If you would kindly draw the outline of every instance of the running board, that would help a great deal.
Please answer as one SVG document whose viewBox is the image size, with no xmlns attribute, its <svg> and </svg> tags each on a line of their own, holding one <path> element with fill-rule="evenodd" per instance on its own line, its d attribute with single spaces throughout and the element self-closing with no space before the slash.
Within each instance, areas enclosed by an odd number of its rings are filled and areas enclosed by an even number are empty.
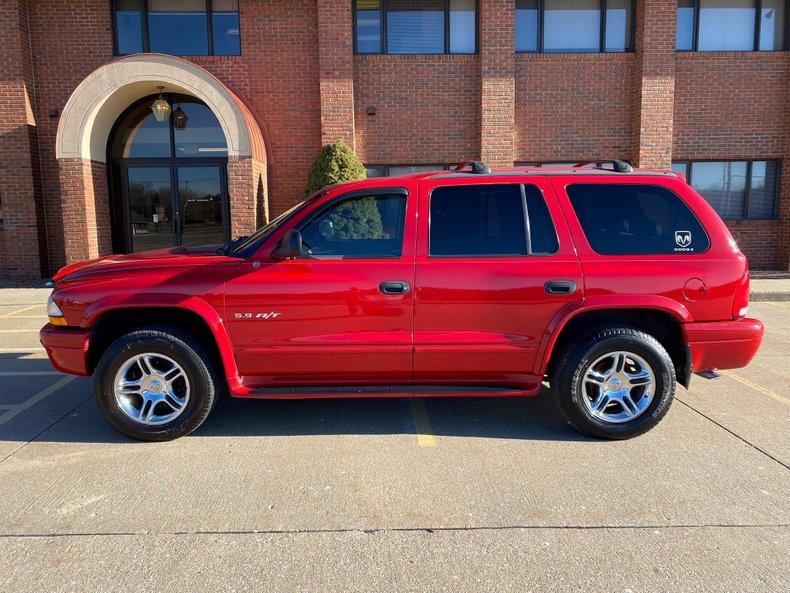
<svg viewBox="0 0 790 593">
<path fill-rule="evenodd" d="M 709 380 L 716 379 L 720 377 L 719 373 L 714 370 L 705 370 L 694 373 L 701 377 Z"/>
<path fill-rule="evenodd" d="M 265 397 L 288 396 L 306 397 L 315 396 L 330 396 L 380 394 L 389 394 L 393 395 L 402 394 L 407 395 L 426 396 L 451 395 L 459 393 L 468 394 L 479 393 L 483 395 L 509 395 L 519 393 L 523 390 L 510 387 L 497 387 L 473 385 L 407 385 L 374 385 L 352 386 L 312 386 L 278 387 L 257 388 L 250 391 L 251 396 Z"/>
</svg>

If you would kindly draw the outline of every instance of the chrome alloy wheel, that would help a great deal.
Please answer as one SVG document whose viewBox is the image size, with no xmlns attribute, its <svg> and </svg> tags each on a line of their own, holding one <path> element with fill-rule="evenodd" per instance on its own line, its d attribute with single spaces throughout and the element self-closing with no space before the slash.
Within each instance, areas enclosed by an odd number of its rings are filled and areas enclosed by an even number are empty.
<svg viewBox="0 0 790 593">
<path fill-rule="evenodd" d="M 149 426 L 158 426 L 172 421 L 184 411 L 189 400 L 190 390 L 189 381 L 183 368 L 171 358 L 158 353 L 145 353 L 136 355 L 125 361 L 116 374 L 113 385 L 114 394 L 116 403 L 126 416 L 138 423 Z"/>
<path fill-rule="evenodd" d="M 585 372 L 582 385 L 582 398 L 586 407 L 593 417 L 609 423 L 623 423 L 635 419 L 645 411 L 653 400 L 656 387 L 656 378 L 650 365 L 641 357 L 631 352 L 617 351 L 602 356 L 589 365 Z"/>
</svg>

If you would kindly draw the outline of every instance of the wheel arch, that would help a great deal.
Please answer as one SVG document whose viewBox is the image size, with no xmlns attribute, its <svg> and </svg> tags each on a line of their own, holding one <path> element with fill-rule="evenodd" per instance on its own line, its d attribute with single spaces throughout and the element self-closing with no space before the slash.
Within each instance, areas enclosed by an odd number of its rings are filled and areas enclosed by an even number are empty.
<svg viewBox="0 0 790 593">
<path fill-rule="evenodd" d="M 541 377 L 551 372 L 552 364 L 556 363 L 560 355 L 571 342 L 600 327 L 617 325 L 631 327 L 645 332 L 656 338 L 668 352 L 674 364 L 678 382 L 685 387 L 689 385 L 691 373 L 691 356 L 686 337 L 684 324 L 691 321 L 691 317 L 687 309 L 675 301 L 658 297 L 659 301 L 653 299 L 636 302 L 610 301 L 602 299 L 590 299 L 574 310 L 560 312 L 550 325 L 544 338 L 536 374 Z"/>
<path fill-rule="evenodd" d="M 179 305 L 165 302 L 139 303 L 106 303 L 104 307 L 99 303 L 94 303 L 84 316 L 84 325 L 91 328 L 88 355 L 88 371 L 93 374 L 100 357 L 110 343 L 125 333 L 141 327 L 153 325 L 167 325 L 180 328 L 200 338 L 209 350 L 223 377 L 229 380 L 239 376 L 229 335 L 226 326 L 216 310 L 207 303 L 195 297 L 190 297 Z"/>
</svg>

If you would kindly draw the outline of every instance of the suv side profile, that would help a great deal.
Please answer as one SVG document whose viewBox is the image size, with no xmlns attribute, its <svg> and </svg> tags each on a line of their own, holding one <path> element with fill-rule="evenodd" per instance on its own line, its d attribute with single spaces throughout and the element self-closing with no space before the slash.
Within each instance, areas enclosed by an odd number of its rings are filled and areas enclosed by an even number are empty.
<svg viewBox="0 0 790 593">
<path fill-rule="evenodd" d="M 758 351 L 764 330 L 760 321 L 747 318 L 749 295 L 748 263 L 718 215 L 681 175 L 672 171 L 635 169 L 620 160 L 572 166 L 493 170 L 477 162 L 452 170 L 342 183 L 322 190 L 252 234 L 221 247 L 179 247 L 129 255 L 113 255 L 64 267 L 55 276 L 48 323 L 39 336 L 53 365 L 62 372 L 94 377 L 96 399 L 107 421 L 124 435 L 143 440 L 169 440 L 189 433 L 202 424 L 223 392 L 241 398 L 535 396 L 547 379 L 559 411 L 578 430 L 598 438 L 623 439 L 642 434 L 657 424 L 666 413 L 678 382 L 688 389 L 691 374 L 746 366 Z"/>
</svg>

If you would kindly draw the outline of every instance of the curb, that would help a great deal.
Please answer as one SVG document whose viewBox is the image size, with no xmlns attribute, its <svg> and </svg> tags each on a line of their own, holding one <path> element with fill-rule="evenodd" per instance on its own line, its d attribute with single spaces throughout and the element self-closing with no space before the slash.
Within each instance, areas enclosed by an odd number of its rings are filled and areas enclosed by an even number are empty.
<svg viewBox="0 0 790 593">
<path fill-rule="evenodd" d="M 750 302 L 790 302 L 790 292 L 752 292 L 750 295 Z"/>
</svg>

